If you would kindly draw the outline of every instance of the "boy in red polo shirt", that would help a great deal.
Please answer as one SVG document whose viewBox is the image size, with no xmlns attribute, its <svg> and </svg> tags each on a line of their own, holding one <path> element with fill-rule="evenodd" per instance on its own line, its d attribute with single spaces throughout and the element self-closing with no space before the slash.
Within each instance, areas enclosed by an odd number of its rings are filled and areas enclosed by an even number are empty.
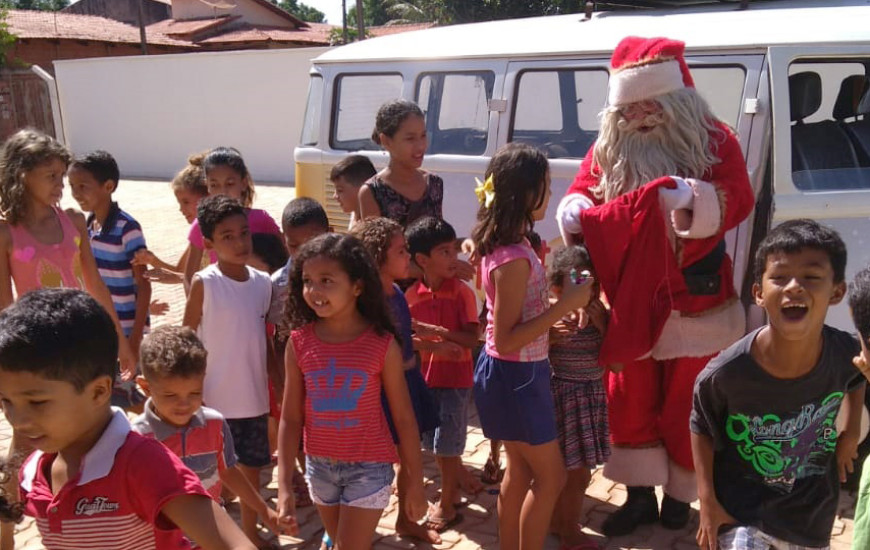
<svg viewBox="0 0 870 550">
<path fill-rule="evenodd" d="M 422 372 L 438 406 L 440 426 L 422 434 L 423 447 L 435 454 L 441 472 L 442 492 L 440 500 L 430 512 L 427 527 L 440 532 L 462 520 L 454 507 L 460 497 L 458 490 L 462 474 L 461 456 L 465 447 L 470 394 L 473 383 L 473 367 L 471 350 L 478 345 L 478 317 L 477 302 L 472 290 L 456 277 L 458 251 L 455 230 L 443 219 L 423 217 L 407 228 L 405 235 L 412 257 L 423 272 L 423 277 L 405 291 L 415 328 L 414 346 L 420 352 Z"/>
<path fill-rule="evenodd" d="M 37 449 L 22 466 L 20 477 L 23 513 L 35 517 L 45 548 L 182 549 L 191 547 L 189 536 L 205 549 L 255 549 L 234 522 L 205 492 L 196 475 L 162 444 L 134 433 L 124 413 L 110 406 L 117 354 L 114 324 L 106 311 L 86 293 L 70 289 L 44 289 L 30 292 L 0 314 L 0 394 L 5 415 L 14 429 Z M 9 507 L 0 502 L 0 510 L 9 511 Z M 3 521 L 18 519 L 6 514 Z"/>
</svg>

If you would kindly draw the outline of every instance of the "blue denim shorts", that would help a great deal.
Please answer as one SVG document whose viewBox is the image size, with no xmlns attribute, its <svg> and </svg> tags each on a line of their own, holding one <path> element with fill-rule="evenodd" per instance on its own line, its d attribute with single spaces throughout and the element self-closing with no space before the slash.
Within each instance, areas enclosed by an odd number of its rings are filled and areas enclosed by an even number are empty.
<svg viewBox="0 0 870 550">
<path fill-rule="evenodd" d="M 718 539 L 719 547 L 723 550 L 769 550 L 773 549 L 780 550 L 827 550 L 830 546 L 818 547 L 807 547 L 787 542 L 766 533 L 755 527 L 749 526 L 736 526 L 719 535 Z"/>
<path fill-rule="evenodd" d="M 315 504 L 323 506 L 335 506 L 339 505 L 370 509 L 384 509 L 389 502 L 394 472 L 392 464 L 381 462 L 346 462 L 307 455 L 306 460 L 306 471 L 305 476 L 309 486 L 312 500 Z"/>
<path fill-rule="evenodd" d="M 438 409 L 439 415 L 439 427 L 422 434 L 422 444 L 424 449 L 442 457 L 454 457 L 463 455 L 466 442 L 468 418 L 468 407 L 471 392 L 471 388 L 432 388 L 430 390 Z"/>
</svg>

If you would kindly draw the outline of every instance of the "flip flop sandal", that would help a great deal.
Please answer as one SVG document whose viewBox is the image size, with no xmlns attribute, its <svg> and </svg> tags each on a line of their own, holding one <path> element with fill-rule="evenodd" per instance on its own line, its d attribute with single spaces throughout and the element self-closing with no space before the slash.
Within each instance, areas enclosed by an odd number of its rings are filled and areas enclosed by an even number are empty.
<svg viewBox="0 0 870 550">
<path fill-rule="evenodd" d="M 461 523 L 464 519 L 463 515 L 457 512 L 451 519 L 428 516 L 424 519 L 423 524 L 426 528 L 434 531 L 440 534 Z"/>
</svg>

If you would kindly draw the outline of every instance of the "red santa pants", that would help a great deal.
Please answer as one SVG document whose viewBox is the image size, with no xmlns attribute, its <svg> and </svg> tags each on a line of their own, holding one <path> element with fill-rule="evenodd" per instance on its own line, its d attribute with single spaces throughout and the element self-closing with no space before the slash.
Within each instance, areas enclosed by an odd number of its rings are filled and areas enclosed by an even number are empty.
<svg viewBox="0 0 870 550">
<path fill-rule="evenodd" d="M 626 364 L 620 373 L 607 372 L 606 382 L 611 439 L 614 445 L 633 447 L 642 447 L 663 443 L 670 459 L 683 468 L 694 470 L 690 443 L 689 418 L 692 409 L 694 381 L 712 356 L 698 358 L 690 357 L 663 360 L 645 359 Z"/>
</svg>

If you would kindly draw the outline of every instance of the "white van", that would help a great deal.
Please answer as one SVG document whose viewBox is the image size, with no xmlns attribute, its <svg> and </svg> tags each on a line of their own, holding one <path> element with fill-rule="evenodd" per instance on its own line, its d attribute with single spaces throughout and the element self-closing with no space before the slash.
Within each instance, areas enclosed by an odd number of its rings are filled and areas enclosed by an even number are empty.
<svg viewBox="0 0 870 550">
<path fill-rule="evenodd" d="M 554 219 L 555 208 L 598 131 L 598 116 L 607 94 L 609 56 L 624 36 L 665 36 L 687 42 L 686 56 L 697 86 L 717 115 L 737 130 L 759 203 L 753 215 L 728 236 L 728 246 L 735 263 L 735 281 L 747 302 L 752 248 L 772 224 L 789 218 L 811 217 L 837 228 L 849 246 L 848 278 L 870 261 L 870 92 L 870 3 L 866 0 L 787 0 L 752 3 L 745 11 L 732 2 L 666 11 L 598 12 L 589 19 L 577 14 L 442 27 L 372 39 L 331 50 L 314 59 L 301 146 L 295 150 L 297 193 L 320 200 L 338 230 L 347 227 L 328 180 L 329 168 L 348 153 L 364 152 L 381 168 L 388 159 L 370 140 L 376 110 L 383 102 L 400 96 L 417 102 L 426 113 L 430 143 L 424 166 L 445 179 L 444 214 L 461 235 L 468 235 L 475 218 L 474 178 L 481 175 L 496 148 L 511 140 L 531 143 L 546 151 L 550 159 L 554 195 L 548 215 L 536 228 L 550 245 L 560 242 Z M 838 306 L 830 311 L 829 323 L 851 330 L 846 306 Z"/>
</svg>

